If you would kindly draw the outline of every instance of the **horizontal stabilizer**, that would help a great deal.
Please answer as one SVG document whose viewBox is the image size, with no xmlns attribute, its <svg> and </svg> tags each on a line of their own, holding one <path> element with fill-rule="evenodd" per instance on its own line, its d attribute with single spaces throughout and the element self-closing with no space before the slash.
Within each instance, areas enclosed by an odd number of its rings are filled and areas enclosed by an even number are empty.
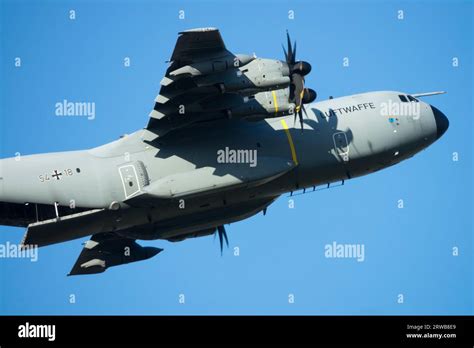
<svg viewBox="0 0 474 348">
<path fill-rule="evenodd" d="M 88 242 L 84 243 L 84 247 L 79 257 L 68 275 L 76 275 L 102 273 L 108 268 L 115 266 L 148 259 L 160 253 L 163 249 L 152 247 L 144 247 L 136 243 L 134 239 L 124 238 L 119 236 L 112 232 L 95 234 Z"/>
<path fill-rule="evenodd" d="M 26 233 L 21 244 L 24 245 L 36 245 L 39 247 L 71 240 L 79 238 L 96 233 L 110 231 L 114 221 L 115 211 L 100 209 L 96 209 L 53 219 L 46 220 L 30 224 L 27 229 Z"/>
</svg>

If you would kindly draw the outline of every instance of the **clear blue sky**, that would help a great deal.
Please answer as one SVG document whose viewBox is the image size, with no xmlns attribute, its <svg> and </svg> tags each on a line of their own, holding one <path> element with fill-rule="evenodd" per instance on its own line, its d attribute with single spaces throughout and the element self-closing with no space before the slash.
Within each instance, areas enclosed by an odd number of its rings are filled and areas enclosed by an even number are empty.
<svg viewBox="0 0 474 348">
<path fill-rule="evenodd" d="M 463 1 L 322 1 L 166 1 L 1 1 L 0 156 L 92 148 L 145 126 L 179 30 L 205 26 L 219 27 L 228 48 L 235 53 L 254 53 L 263 57 L 281 59 L 286 28 L 298 42 L 298 57 L 310 61 L 313 67 L 306 84 L 318 91 L 320 99 L 377 90 L 399 90 L 409 92 L 447 90 L 448 94 L 428 99 L 450 118 L 450 128 L 441 140 L 413 158 L 387 170 L 346 182 L 346 186 L 295 198 L 295 209 L 288 209 L 288 198 L 281 197 L 266 213 L 227 227 L 231 247 L 221 258 L 217 239 L 209 237 L 176 243 L 153 241 L 142 244 L 162 247 L 166 250 L 151 260 L 109 269 L 101 275 L 66 277 L 81 250 L 82 239 L 40 249 L 39 261 L 0 259 L 0 314 L 473 314 L 473 187 L 472 183 L 473 95 L 472 47 L 473 39 L 473 2 Z M 365 261 L 325 259 L 323 246 L 334 241 L 365 244 Z M 96 102 L 96 120 L 54 116 L 55 103 L 63 100 Z M 0 226 L 0 243 L 19 243 L 25 229 Z M 124 57 L 131 57 L 131 67 L 123 67 Z M 178 304 L 178 294 L 185 294 L 186 304 Z M 15 57 L 21 57 L 22 68 L 15 68 Z M 405 209 L 397 209 L 397 200 L 404 199 Z M 76 10 L 76 20 L 68 19 L 70 9 Z M 178 10 L 185 10 L 185 20 L 178 20 Z M 288 20 L 288 10 L 295 10 L 295 20 Z M 404 304 L 397 304 L 397 294 L 404 294 Z M 343 57 L 349 57 L 350 67 L 343 68 Z M 232 247 L 240 247 L 240 256 L 233 256 Z M 404 20 L 397 19 L 397 10 L 404 10 Z M 452 152 L 459 152 L 459 161 L 452 162 Z M 452 247 L 459 247 L 459 257 L 452 256 Z M 295 304 L 288 303 L 288 294 L 295 294 Z M 452 67 L 452 57 L 458 57 L 459 67 Z M 77 302 L 68 303 L 72 293 Z"/>
</svg>

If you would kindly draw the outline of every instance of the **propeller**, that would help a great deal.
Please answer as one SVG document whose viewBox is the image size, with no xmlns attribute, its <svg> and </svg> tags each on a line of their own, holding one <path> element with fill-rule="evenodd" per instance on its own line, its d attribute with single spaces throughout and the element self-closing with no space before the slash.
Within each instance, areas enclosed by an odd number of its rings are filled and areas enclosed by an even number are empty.
<svg viewBox="0 0 474 348">
<path fill-rule="evenodd" d="M 291 39 L 287 30 L 287 51 L 283 45 L 286 62 L 288 66 L 290 78 L 290 94 L 289 101 L 295 103 L 296 107 L 294 115 L 294 121 L 296 122 L 297 115 L 303 132 L 303 111 L 305 115 L 307 113 L 303 105 L 312 102 L 317 98 L 317 93 L 313 90 L 304 86 L 305 81 L 304 76 L 308 74 L 311 70 L 311 66 L 308 62 L 302 61 L 296 61 L 296 40 L 292 48 Z"/>
<path fill-rule="evenodd" d="M 223 241 L 224 239 L 227 247 L 229 246 L 229 245 L 227 236 L 225 228 L 223 225 L 217 227 L 217 231 L 216 231 L 219 237 L 220 245 L 221 256 L 222 256 L 223 250 Z"/>
</svg>

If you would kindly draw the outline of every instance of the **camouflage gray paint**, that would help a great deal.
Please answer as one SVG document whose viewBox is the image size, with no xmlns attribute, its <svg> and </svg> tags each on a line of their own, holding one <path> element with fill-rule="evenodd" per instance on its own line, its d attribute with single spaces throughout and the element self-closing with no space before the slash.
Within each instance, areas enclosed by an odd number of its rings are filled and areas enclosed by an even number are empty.
<svg viewBox="0 0 474 348">
<path fill-rule="evenodd" d="M 437 140 L 448 128 L 447 118 L 437 109 L 404 93 L 390 91 L 365 93 L 308 104 L 302 130 L 292 114 L 280 116 L 288 97 L 288 80 L 285 87 L 280 86 L 284 65 L 279 61 L 242 58 L 246 62 L 249 76 L 255 71 L 247 66 L 263 63 L 276 66 L 277 70 L 263 76 L 278 80 L 274 86 L 266 84 L 256 92 L 248 87 L 238 98 L 254 95 L 263 111 L 244 119 L 234 112 L 231 119 L 218 117 L 206 122 L 186 122 L 163 133 L 155 130 L 161 121 L 111 143 L 89 150 L 35 155 L 0 160 L 0 224 L 29 227 L 22 243 L 42 246 L 94 234 L 70 274 L 96 273 L 104 271 L 107 267 L 148 258 L 157 254 L 161 249 L 148 250 L 135 243 L 135 239 L 165 239 L 173 241 L 212 234 L 217 227 L 249 217 L 265 209 L 282 193 L 357 177 L 388 167 L 412 156 Z M 256 165 L 217 160 L 222 149 L 256 153 Z M 194 78 L 219 80 L 220 73 L 202 76 L 200 71 L 206 71 L 202 63 L 191 69 L 185 59 L 183 71 Z M 388 104 L 416 106 L 414 115 L 398 115 L 399 111 L 387 109 Z M 115 258 L 103 259 L 97 255 L 99 250 L 106 250 Z M 124 258 L 119 255 L 123 246 L 135 254 Z M 151 114 L 152 118 L 163 110 L 159 104 Z M 172 65 L 167 72 L 179 71 L 182 67 Z M 227 95 L 222 90 L 215 100 Z M 194 117 L 192 112 L 179 117 Z M 216 100 L 214 110 L 221 105 Z"/>
</svg>

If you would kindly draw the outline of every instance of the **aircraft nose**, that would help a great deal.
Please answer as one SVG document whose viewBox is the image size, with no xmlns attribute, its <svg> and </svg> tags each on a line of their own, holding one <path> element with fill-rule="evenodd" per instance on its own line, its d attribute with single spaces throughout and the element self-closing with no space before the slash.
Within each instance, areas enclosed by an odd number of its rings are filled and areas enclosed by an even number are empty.
<svg viewBox="0 0 474 348">
<path fill-rule="evenodd" d="M 438 109 L 435 107 L 431 105 L 431 109 L 432 109 L 436 125 L 437 131 L 437 139 L 438 139 L 445 133 L 449 126 L 449 121 L 447 117 Z"/>
</svg>

